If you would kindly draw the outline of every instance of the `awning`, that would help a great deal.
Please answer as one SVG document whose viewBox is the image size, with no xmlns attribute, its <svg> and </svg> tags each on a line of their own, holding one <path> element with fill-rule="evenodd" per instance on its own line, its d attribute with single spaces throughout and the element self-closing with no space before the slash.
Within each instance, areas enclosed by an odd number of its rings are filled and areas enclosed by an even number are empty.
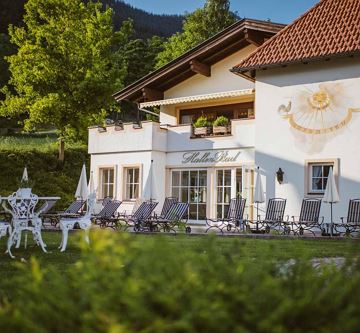
<svg viewBox="0 0 360 333">
<path fill-rule="evenodd" d="M 253 96 L 255 92 L 255 89 L 245 89 L 241 90 L 222 92 L 209 94 L 190 96 L 176 98 L 160 100 L 148 102 L 140 103 L 140 108 L 168 105 L 182 104 L 185 103 L 202 101 L 226 98 L 231 98 L 243 96 Z"/>
</svg>

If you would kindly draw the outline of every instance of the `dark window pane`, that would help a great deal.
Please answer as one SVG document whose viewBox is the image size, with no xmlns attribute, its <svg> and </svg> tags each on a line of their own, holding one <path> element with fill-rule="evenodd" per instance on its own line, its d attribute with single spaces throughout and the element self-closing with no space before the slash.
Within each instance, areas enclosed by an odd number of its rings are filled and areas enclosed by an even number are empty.
<svg viewBox="0 0 360 333">
<path fill-rule="evenodd" d="M 231 170 L 225 170 L 224 173 L 225 183 L 224 181 L 225 186 L 231 186 Z"/>
<path fill-rule="evenodd" d="M 205 204 L 202 204 L 198 205 L 198 219 L 201 220 L 205 220 L 206 218 L 206 206 Z"/>
<path fill-rule="evenodd" d="M 324 176 L 324 177 L 328 177 L 331 166 L 329 164 L 328 166 L 324 166 L 324 172 L 323 170 Z"/>
<path fill-rule="evenodd" d="M 323 188 L 322 182 L 322 178 L 313 178 L 312 183 L 312 189 L 315 190 L 322 190 Z"/>
<path fill-rule="evenodd" d="M 189 201 L 188 192 L 189 194 L 188 188 L 181 188 L 181 201 L 184 202 L 189 202 Z"/>
<path fill-rule="evenodd" d="M 206 187 L 202 187 L 201 189 L 200 187 L 198 191 L 199 195 L 199 201 L 197 202 L 206 203 L 207 195 L 207 189 Z"/>
<path fill-rule="evenodd" d="M 190 171 L 190 186 L 198 186 L 198 172 L 196 171 Z"/>
<path fill-rule="evenodd" d="M 189 218 L 195 220 L 197 219 L 197 205 L 195 204 L 190 204 L 190 207 Z"/>
<path fill-rule="evenodd" d="M 222 186 L 223 184 L 223 170 L 218 170 L 217 173 L 217 186 Z"/>
<path fill-rule="evenodd" d="M 241 196 L 242 190 L 242 169 L 237 169 L 236 172 L 236 196 L 239 197 Z"/>
<path fill-rule="evenodd" d="M 181 184 L 183 186 L 187 186 L 185 187 L 189 186 L 189 172 L 187 171 L 182 171 L 181 174 L 182 175 Z"/>
<path fill-rule="evenodd" d="M 227 217 L 228 212 L 229 208 L 229 205 L 225 204 L 227 205 L 224 205 L 224 217 Z"/>
<path fill-rule="evenodd" d="M 229 203 L 231 198 L 231 187 L 225 187 L 224 190 L 224 203 Z"/>
<path fill-rule="evenodd" d="M 180 172 L 178 171 L 173 171 L 172 174 L 172 186 L 179 186 L 180 184 Z"/>
<path fill-rule="evenodd" d="M 315 177 L 321 177 L 322 175 L 322 166 L 313 166 L 312 169 L 312 176 Z"/>
<path fill-rule="evenodd" d="M 207 171 L 199 171 L 199 180 L 198 184 L 200 184 L 197 186 L 207 186 Z"/>
<path fill-rule="evenodd" d="M 172 196 L 177 198 L 181 197 L 179 195 L 179 188 L 174 188 L 173 186 L 172 191 Z"/>
<path fill-rule="evenodd" d="M 223 201 L 223 188 L 221 187 L 220 186 L 217 190 L 217 201 L 218 203 L 222 203 Z"/>
<path fill-rule="evenodd" d="M 223 219 L 222 211 L 222 207 L 223 209 L 222 205 L 217 205 L 217 218 L 221 219 L 222 217 Z"/>
</svg>

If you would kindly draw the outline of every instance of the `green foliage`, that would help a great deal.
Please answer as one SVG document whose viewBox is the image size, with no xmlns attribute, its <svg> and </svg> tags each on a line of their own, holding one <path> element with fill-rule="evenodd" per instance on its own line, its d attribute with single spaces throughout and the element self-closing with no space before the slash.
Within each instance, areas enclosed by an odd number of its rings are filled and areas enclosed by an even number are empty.
<svg viewBox="0 0 360 333">
<path fill-rule="evenodd" d="M 0 175 L 0 187 L 1 195 L 8 195 L 16 191 L 19 187 L 24 166 L 27 166 L 30 181 L 33 182 L 33 192 L 38 195 L 47 196 L 60 196 L 61 200 L 57 203 L 56 210 L 60 210 L 68 206 L 74 199 L 74 195 L 79 177 L 81 172 L 82 165 L 85 161 L 89 166 L 89 159 L 86 147 L 82 147 L 78 145 L 74 147 L 67 147 L 65 152 L 66 158 L 66 162 L 61 170 L 58 169 L 57 152 L 57 148 L 56 143 L 49 138 L 26 138 L 22 140 L 16 137 L 4 143 L 0 136 L 0 158 L 1 162 Z M 48 144 L 39 149 L 44 141 Z M 26 143 L 30 143 L 30 148 Z"/>
<path fill-rule="evenodd" d="M 132 83 L 153 71 L 155 67 L 156 58 L 159 52 L 163 51 L 163 45 L 164 39 L 157 36 L 153 36 L 153 37 L 147 40 L 138 39 L 132 40 L 124 46 L 124 58 L 126 59 L 127 67 L 127 74 L 125 80 L 125 84 L 128 85 Z"/>
<path fill-rule="evenodd" d="M 204 116 L 200 116 L 195 122 L 194 124 L 193 124 L 195 128 L 206 127 L 211 126 L 211 122 Z"/>
<path fill-rule="evenodd" d="M 213 126 L 228 126 L 229 122 L 229 119 L 224 116 L 220 116 L 216 118 L 213 123 Z"/>
<path fill-rule="evenodd" d="M 15 47 L 11 44 L 7 35 L 5 34 L 0 33 L 0 83 L 0 87 L 1 87 L 7 83 L 10 77 L 10 74 L 8 70 L 8 64 L 5 59 L 5 57 L 15 53 Z M 0 99 L 2 98 L 1 93 L 0 91 Z"/>
<path fill-rule="evenodd" d="M 55 269 L 49 264 L 45 269 L 34 257 L 27 263 L 17 263 L 19 273 L 10 279 L 2 280 L 0 319 L 0 332 L 183 332 L 267 332 L 303 332 L 338 333 L 357 332 L 360 324 L 360 309 L 358 305 L 360 294 L 360 267 L 358 259 L 350 261 L 341 268 L 325 265 L 315 270 L 310 264 L 305 245 L 301 250 L 305 254 L 295 260 L 282 259 L 284 254 L 276 250 L 270 241 L 253 240 L 254 248 L 248 248 L 246 240 L 229 238 L 221 241 L 214 237 L 200 237 L 191 242 L 188 237 L 137 237 L 133 235 L 98 231 L 92 233 L 92 245 L 90 249 L 83 244 L 81 258 L 66 270 Z"/>
<path fill-rule="evenodd" d="M 115 104 L 111 96 L 114 91 L 122 87 L 124 77 L 126 73 L 124 61 L 121 56 L 118 45 L 125 42 L 129 35 L 129 26 L 125 25 L 124 29 L 115 34 L 112 27 L 113 12 L 110 8 L 102 12 L 101 5 L 90 1 L 85 4 L 80 0 L 30 0 L 25 4 L 24 27 L 10 27 L 9 31 L 11 42 L 18 47 L 17 54 L 7 57 L 10 64 L 11 79 L 8 87 L 4 87 L 3 91 L 6 95 L 6 99 L 1 106 L 1 114 L 5 116 L 16 116 L 26 113 L 25 130 L 32 130 L 42 124 L 50 124 L 58 129 L 60 138 L 75 134 L 85 136 L 87 131 L 87 126 L 100 121 L 105 116 L 105 110 L 111 109 Z M 14 94 L 9 87 L 14 89 Z"/>
<path fill-rule="evenodd" d="M 232 24 L 236 21 L 236 15 L 230 11 L 230 0 L 207 0 L 203 8 L 199 9 L 188 15 L 186 17 L 183 24 L 183 32 L 179 32 L 170 37 L 164 46 L 164 50 L 158 54 L 156 67 L 159 68 L 163 66 L 172 60 L 175 59 L 184 53 Z"/>
</svg>

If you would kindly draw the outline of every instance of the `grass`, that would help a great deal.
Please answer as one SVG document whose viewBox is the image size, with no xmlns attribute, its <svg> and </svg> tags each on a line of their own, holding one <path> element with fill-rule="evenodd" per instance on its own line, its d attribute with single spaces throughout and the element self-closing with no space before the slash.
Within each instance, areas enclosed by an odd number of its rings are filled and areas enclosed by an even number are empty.
<svg viewBox="0 0 360 333">
<path fill-rule="evenodd" d="M 179 235 L 175 236 L 155 235 L 143 235 L 135 234 L 131 236 L 141 243 L 148 242 L 155 242 L 162 238 L 178 251 L 186 248 L 195 253 L 201 253 L 206 256 L 209 237 L 213 237 L 212 245 L 215 247 L 218 254 L 224 256 L 235 256 L 238 254 L 228 251 L 233 249 L 235 244 L 242 249 L 241 256 L 257 259 L 265 258 L 280 259 L 288 259 L 306 256 L 310 258 L 339 257 L 353 257 L 357 256 L 360 250 L 360 242 L 349 240 L 327 240 L 282 239 L 236 238 L 205 236 L 195 236 Z M 41 249 L 34 244 L 30 234 L 29 233 L 27 249 L 22 246 L 18 249 L 12 251 L 16 258 L 12 259 L 5 253 L 6 245 L 5 237 L 0 240 L 0 281 L 13 276 L 17 270 L 15 263 L 20 261 L 28 262 L 32 256 L 37 258 L 44 267 L 51 265 L 61 272 L 74 265 L 81 255 L 78 239 L 82 234 L 82 231 L 70 233 L 68 247 L 65 253 L 60 253 L 58 247 L 61 240 L 61 232 L 43 232 L 44 241 L 47 245 L 48 253 L 43 253 Z M 265 253 L 259 253 L 258 248 L 266 249 Z M 97 229 L 95 232 L 102 232 Z"/>
<path fill-rule="evenodd" d="M 30 151 L 32 150 L 40 152 L 50 152 L 57 151 L 58 147 L 57 135 L 55 131 L 42 131 L 44 132 L 30 133 L 24 133 L 5 136 L 0 136 L 0 150 L 10 150 L 14 152 Z M 74 149 L 86 149 L 86 144 L 79 142 L 74 143 L 67 143 L 65 148 Z"/>
</svg>

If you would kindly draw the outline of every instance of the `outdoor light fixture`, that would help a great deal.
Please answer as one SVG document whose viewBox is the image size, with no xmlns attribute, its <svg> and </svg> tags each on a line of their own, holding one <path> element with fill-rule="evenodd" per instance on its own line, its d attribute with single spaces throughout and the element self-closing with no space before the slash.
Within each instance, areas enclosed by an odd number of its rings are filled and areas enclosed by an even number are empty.
<svg viewBox="0 0 360 333">
<path fill-rule="evenodd" d="M 282 184 L 284 179 L 284 173 L 282 169 L 280 167 L 276 173 L 277 179 L 277 181 L 280 183 L 278 184 Z"/>
</svg>

